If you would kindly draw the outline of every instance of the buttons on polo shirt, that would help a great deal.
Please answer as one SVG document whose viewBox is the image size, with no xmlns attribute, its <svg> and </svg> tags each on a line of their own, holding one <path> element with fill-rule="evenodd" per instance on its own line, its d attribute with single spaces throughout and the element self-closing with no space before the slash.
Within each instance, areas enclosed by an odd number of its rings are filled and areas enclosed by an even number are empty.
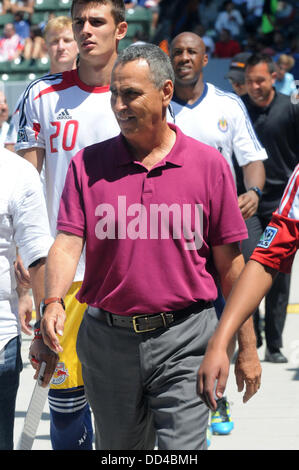
<svg viewBox="0 0 299 470">
<path fill-rule="evenodd" d="M 142 197 L 142 201 L 152 197 L 152 196 L 154 192 L 154 179 L 147 176 L 144 179 L 143 186 Z"/>
</svg>

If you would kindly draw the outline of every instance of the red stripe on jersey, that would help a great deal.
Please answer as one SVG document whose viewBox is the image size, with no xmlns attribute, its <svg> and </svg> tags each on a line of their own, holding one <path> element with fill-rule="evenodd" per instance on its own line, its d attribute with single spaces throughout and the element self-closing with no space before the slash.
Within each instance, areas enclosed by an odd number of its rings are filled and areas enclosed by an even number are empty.
<svg viewBox="0 0 299 470">
<path fill-rule="evenodd" d="M 284 201 L 287 197 L 288 192 L 290 187 L 291 186 L 293 181 L 296 176 L 296 167 L 295 169 L 291 176 L 283 193 L 283 195 L 280 202 L 280 206 L 283 205 Z M 299 166 L 298 167 L 299 169 Z"/>
<path fill-rule="evenodd" d="M 37 140 L 38 136 L 39 132 L 40 134 L 41 127 L 39 123 L 33 123 L 33 129 L 35 133 L 35 140 Z"/>
<path fill-rule="evenodd" d="M 282 199 L 279 207 L 279 213 L 283 216 L 288 217 L 289 212 L 292 207 L 295 197 L 299 188 L 299 165 L 298 168 L 294 172 L 286 188 Z M 289 192 L 290 188 L 293 185 L 291 192 Z M 284 206 L 282 210 L 280 210 L 280 209 L 283 205 Z"/>
<path fill-rule="evenodd" d="M 110 87 L 109 85 L 105 86 L 91 86 L 87 85 L 80 80 L 77 69 L 76 69 L 62 73 L 62 80 L 60 83 L 52 85 L 45 89 L 40 92 L 34 99 L 35 100 L 40 98 L 44 95 L 49 93 L 62 91 L 71 87 L 76 86 L 89 93 L 104 93 L 109 91 Z"/>
</svg>

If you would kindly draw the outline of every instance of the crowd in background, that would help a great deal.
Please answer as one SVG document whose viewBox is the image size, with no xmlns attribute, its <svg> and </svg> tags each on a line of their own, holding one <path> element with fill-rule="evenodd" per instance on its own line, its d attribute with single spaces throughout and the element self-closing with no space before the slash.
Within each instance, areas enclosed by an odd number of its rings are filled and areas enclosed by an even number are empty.
<svg viewBox="0 0 299 470">
<path fill-rule="evenodd" d="M 40 25 L 32 24 L 31 20 L 35 9 L 35 0 L 26 0 L 22 1 L 16 0 L 1 0 L 0 5 L 0 15 L 5 15 L 9 13 L 13 15 L 13 21 L 5 24 L 2 33 L 0 40 L 0 62 L 3 62 L 20 58 L 20 60 L 31 60 L 33 65 L 35 60 L 43 58 L 47 55 L 42 30 L 44 25 Z"/>
<path fill-rule="evenodd" d="M 259 131 L 261 134 L 257 136 L 263 144 L 261 137 L 265 138 L 265 147 L 269 144 L 269 152 L 273 152 L 268 162 L 273 162 L 270 168 L 270 174 L 275 166 L 275 171 L 285 166 L 284 158 L 288 164 L 288 156 L 291 163 L 294 154 L 292 146 L 295 142 L 294 148 L 296 148 L 297 141 L 297 137 L 295 129 L 293 125 L 293 112 L 289 112 L 290 107 L 295 108 L 293 101 L 279 93 L 274 93 L 273 89 L 274 81 L 276 80 L 275 86 L 280 88 L 278 90 L 285 94 L 292 94 L 297 93 L 294 79 L 299 77 L 296 73 L 296 68 L 298 65 L 298 39 L 296 29 L 298 22 L 296 7 L 296 1 L 282 2 L 275 0 L 266 1 L 268 0 L 245 1 L 239 0 L 222 2 L 213 0 L 208 1 L 192 0 L 163 0 L 141 1 L 125 1 L 129 16 L 136 9 L 149 9 L 152 11 L 150 31 L 140 30 L 134 39 L 132 37 L 132 42 L 138 41 L 155 43 L 168 52 L 169 45 L 173 38 L 180 36 L 185 36 L 185 41 L 181 37 L 181 44 L 178 39 L 177 45 L 172 47 L 172 53 L 171 55 L 174 61 L 174 53 L 175 47 L 178 54 L 190 54 L 190 50 L 196 53 L 197 48 L 191 49 L 188 36 L 193 38 L 193 45 L 200 41 L 200 47 L 197 52 L 199 58 L 190 60 L 190 63 L 194 63 L 198 69 L 193 72 L 200 77 L 200 87 L 196 87 L 192 82 L 191 93 L 186 102 L 184 107 L 188 108 L 189 100 L 194 100 L 193 103 L 202 103 L 202 98 L 205 98 L 205 103 L 209 102 L 207 106 L 211 111 L 214 123 L 214 106 L 211 106 L 211 97 L 208 102 L 203 90 L 207 91 L 207 83 L 203 81 L 202 70 L 200 70 L 200 74 L 197 73 L 204 63 L 207 64 L 207 60 L 205 54 L 205 48 L 202 43 L 204 42 L 210 57 L 218 59 L 230 59 L 230 72 L 235 72 L 234 76 L 230 74 L 225 77 L 233 84 L 234 80 L 237 84 L 237 80 L 236 71 L 239 75 L 242 70 L 243 80 L 244 85 L 244 76 L 245 64 L 249 64 L 245 58 L 243 63 L 240 58 L 235 58 L 242 53 L 248 53 L 263 52 L 275 58 L 276 65 L 272 64 L 272 60 L 267 56 L 260 62 L 251 62 L 251 67 L 261 67 L 262 72 L 268 86 L 266 92 L 270 91 L 272 93 L 266 95 L 271 97 L 271 102 L 263 100 L 261 103 L 257 104 L 252 101 L 248 101 L 248 107 L 251 111 L 250 116 L 258 131 L 259 118 L 259 113 L 263 113 L 265 108 L 274 111 L 267 120 L 266 125 L 263 117 L 262 127 Z M 37 24 L 31 20 L 34 10 L 35 0 L 21 1 L 14 1 L 4 0 L 0 2 L 2 10 L 2 14 L 10 13 L 13 18 L 12 22 L 2 22 L 3 36 L 0 40 L 0 61 L 14 60 L 17 59 L 21 61 L 28 60 L 34 64 L 34 61 L 41 58 L 48 53 L 46 46 L 47 40 L 47 26 L 44 31 L 44 23 Z M 32 157 L 31 151 L 38 149 L 43 149 L 41 142 L 38 142 L 39 146 L 35 148 L 35 144 L 37 140 L 37 134 L 48 125 L 45 135 L 53 136 L 51 127 L 55 119 L 69 117 L 67 106 L 72 105 L 72 116 L 74 111 L 72 96 L 67 96 L 64 106 L 60 107 L 64 110 L 56 114 L 56 109 L 49 100 L 45 105 L 45 112 L 39 110 L 40 118 L 43 114 L 46 125 L 41 125 L 35 126 L 36 123 L 28 125 L 32 131 L 32 148 L 28 150 L 27 145 L 29 141 L 22 142 L 22 137 L 18 142 L 20 145 L 19 149 L 27 152 L 26 160 Z M 83 47 L 80 51 L 80 41 L 76 40 L 79 48 L 75 51 L 72 62 L 74 66 L 59 70 L 59 73 L 69 69 L 85 83 L 84 79 L 88 78 L 89 86 L 100 87 L 103 89 L 103 75 L 99 76 L 99 70 L 94 65 L 100 63 L 99 59 L 102 53 L 93 57 L 94 62 L 92 63 L 84 57 Z M 221 93 L 219 94 L 210 91 L 208 96 L 212 96 L 213 102 L 216 110 L 222 113 L 222 109 L 220 106 L 219 96 L 226 96 L 227 100 L 225 110 L 228 108 L 228 114 L 233 117 L 234 122 L 239 124 L 235 129 L 241 130 L 239 114 L 235 114 L 237 108 L 240 112 L 241 106 L 235 104 L 237 99 L 230 94 Z M 0 144 L 7 141 L 5 136 L 8 126 L 8 109 L 5 95 L 0 93 Z M 259 203 L 262 196 L 259 182 L 253 181 L 248 177 L 250 181 L 246 177 L 246 169 L 242 175 L 242 182 L 247 182 L 247 189 L 244 193 L 251 193 L 251 198 L 255 203 L 255 211 Z M 283 356 L 278 348 L 271 350 L 267 343 L 265 359 L 270 362 L 287 362 L 287 359 Z M 173 70 L 176 74 L 176 97 L 181 100 L 179 93 L 179 84 L 181 79 L 181 89 L 185 92 L 183 97 L 185 100 L 186 84 L 183 78 L 179 76 L 179 68 L 174 65 Z M 231 127 L 228 125 L 226 119 L 221 118 L 217 124 L 216 131 L 223 135 L 228 135 L 232 136 L 233 134 L 226 134 L 227 129 Z M 23 105 L 16 109 L 15 115 L 19 112 L 24 114 L 27 120 L 29 115 L 37 114 L 34 112 L 28 111 L 32 103 L 37 102 L 33 99 L 26 109 Z M 29 87 L 40 86 L 43 81 L 48 90 L 49 83 L 53 86 L 53 75 L 51 75 L 50 82 L 45 83 L 49 76 L 42 78 L 31 83 Z M 118 44 L 119 38 L 114 38 L 114 43 L 110 61 L 112 66 L 115 62 L 117 55 Z M 94 106 L 94 99 L 92 105 L 93 110 L 104 109 L 104 112 L 111 112 L 110 98 L 107 94 L 107 106 Z M 51 74 L 56 73 L 55 79 L 59 85 L 64 78 L 54 70 L 52 60 L 49 70 Z M 204 111 L 203 114 L 205 121 L 203 126 L 196 126 L 196 132 L 201 129 L 205 132 L 212 127 L 206 124 L 206 117 L 208 113 Z M 224 396 L 223 413 L 226 417 L 226 421 L 231 422 L 229 410 L 227 406 L 227 402 Z M 58 93 L 55 99 L 61 100 L 63 96 L 60 92 L 65 91 L 65 87 L 57 87 L 57 90 L 52 86 L 54 92 Z M 44 95 L 49 98 L 50 94 L 41 92 L 38 95 L 35 91 L 31 93 L 33 97 Z M 35 333 L 37 332 L 40 336 L 34 338 L 41 340 L 39 322 L 35 326 Z M 105 75 L 105 83 L 106 85 L 111 76 L 111 71 Z M 248 129 L 247 115 L 244 114 L 244 128 Z M 191 142 L 195 142 L 195 139 L 204 142 L 203 138 L 197 134 Z M 59 394 L 52 393 L 51 398 L 60 401 Z M 79 69 L 75 70 L 77 62 L 78 49 L 80 54 L 79 63 Z M 77 115 L 82 117 L 89 114 L 82 111 L 82 107 Z M 202 439 L 205 444 L 206 438 L 206 429 L 202 433 Z M 65 427 L 66 419 L 64 415 L 63 420 L 63 431 L 66 436 Z M 161 58 L 161 68 L 167 61 L 163 53 L 163 61 Z M 229 162 L 233 164 L 232 156 L 233 149 L 230 150 Z M 80 400 L 85 400 L 84 395 L 84 391 L 80 390 L 81 395 L 79 397 Z M 111 35 L 116 33 L 114 26 L 111 22 Z M 191 121 L 196 122 L 193 117 L 185 124 L 189 127 Z M 98 45 L 107 43 L 99 38 L 98 38 Z M 132 47 L 126 51 L 129 55 L 132 50 L 139 48 Z M 152 86 L 151 80 L 148 76 L 146 82 Z M 224 141 L 227 146 L 232 145 L 232 139 L 230 142 Z M 56 29 L 53 34 L 56 40 L 58 36 Z M 29 103 L 29 92 L 24 95 Z M 186 31 L 193 31 L 184 35 L 178 34 Z M 89 410 L 87 403 L 84 402 L 83 407 Z M 215 413 L 217 421 L 219 417 L 216 413 L 221 413 L 217 409 Z M 90 21 L 90 17 L 93 17 L 93 10 L 91 16 L 83 21 Z M 113 88 L 113 79 L 112 82 L 112 95 L 116 93 Z M 76 93 L 80 93 L 80 87 L 76 85 L 77 86 Z M 196 108 L 193 104 L 190 108 L 193 112 Z M 85 142 L 86 136 L 89 132 L 82 134 Z M 54 153 L 57 153 L 56 147 L 50 150 Z M 156 49 L 161 56 L 161 50 L 156 46 Z M 107 55 L 102 63 L 107 64 Z M 210 89 L 215 90 L 215 86 L 210 84 Z M 43 160 L 46 156 L 46 151 L 43 150 Z M 250 163 L 243 165 L 248 170 Z M 102 98 L 102 90 L 101 93 L 94 93 Z M 71 33 L 73 33 L 71 23 L 69 26 Z M 99 130 L 101 126 L 95 126 L 95 130 Z M 277 175 L 278 183 L 280 183 L 280 175 Z M 163 319 L 163 327 L 168 326 Z M 220 279 L 224 278 L 223 273 L 220 273 Z M 114 440 L 115 435 L 113 432 L 107 434 L 111 434 Z M 274 76 L 276 66 L 277 71 L 276 70 L 277 80 Z M 57 417 L 54 418 L 52 413 L 52 424 Z M 91 119 L 94 123 L 94 118 L 90 112 Z M 215 132 L 213 132 L 213 143 L 215 139 Z M 167 134 L 167 142 L 170 143 L 169 136 Z M 274 204 L 276 208 L 278 204 L 275 199 Z M 86 18 L 83 11 L 81 18 Z M 275 293 L 280 293 L 276 286 Z M 216 147 L 222 151 L 222 147 L 218 147 L 218 142 Z M 255 336 L 253 336 L 253 343 L 255 346 Z M 268 64 L 268 58 L 271 63 L 271 68 Z M 57 298 L 53 298 L 55 302 L 50 303 L 57 303 Z M 84 74 L 79 76 L 78 70 Z M 153 103 L 156 101 L 151 99 L 149 102 Z M 42 225 L 45 229 L 46 226 L 43 221 Z M 172 71 L 171 66 L 169 66 L 169 72 Z M 290 149 L 283 146 L 290 145 Z M 219 262 L 214 265 L 220 265 L 223 264 Z M 218 250 L 214 253 L 216 258 Z M 216 61 L 217 66 L 219 66 L 219 61 Z M 103 122 L 97 115 L 96 118 Z M 165 125 L 165 130 L 170 129 Z M 30 358 L 35 358 L 34 353 Z M 53 11 L 50 15 L 56 15 Z M 49 113 L 53 113 L 52 119 Z M 284 315 L 286 309 L 282 309 Z M 10 417 L 14 414 L 10 411 Z M 111 11 L 108 11 L 109 14 L 111 18 Z M 22 117 L 19 118 L 20 122 L 22 122 Z M 90 124 L 87 130 L 91 129 Z M 247 99 L 249 95 L 249 85 Z M 82 99 L 82 104 L 86 101 Z M 177 124 L 179 129 L 181 124 Z M 119 132 L 118 127 L 115 132 Z M 74 147 L 68 151 L 73 151 Z M 223 186 L 227 189 L 227 184 Z M 267 323 L 265 315 L 265 325 Z M 69 413 L 69 408 L 65 414 Z M 61 439 L 57 437 L 57 442 Z M 106 132 L 104 139 L 107 138 Z M 111 408 L 115 409 L 114 404 Z M 202 37 L 201 41 L 198 35 Z M 255 61 L 258 58 L 253 57 Z M 178 117 L 175 122 L 178 123 Z M 21 137 L 21 131 L 18 136 Z M 142 135 L 142 141 L 145 141 Z M 295 89 L 291 88 L 295 85 Z M 155 105 L 153 109 L 155 113 Z M 162 124 L 166 124 L 166 120 Z M 284 128 L 282 124 L 286 124 Z M 279 129 L 278 133 L 275 129 Z M 95 138 L 100 139 L 96 135 Z M 254 145 L 258 145 L 256 141 Z M 22 148 L 23 142 L 25 146 Z M 83 144 L 79 148 L 83 148 Z M 35 186 L 34 182 L 31 186 Z M 147 329 L 143 331 L 151 331 Z M 76 14 L 73 15 L 76 19 Z M 74 30 L 77 30 L 75 25 Z M 242 86 L 242 81 L 239 82 Z M 236 93 L 241 96 L 241 93 Z M 298 129 L 298 124 L 295 128 Z M 237 153 L 234 148 L 234 153 Z M 41 154 L 36 153 L 36 156 Z M 173 345 L 176 342 L 172 341 Z M 71 400 L 74 400 L 72 395 Z M 127 375 L 125 379 L 127 382 Z M 53 433 L 51 437 L 53 440 Z M 113 318 L 118 316 L 114 315 Z M 271 117 L 271 123 L 269 123 Z M 14 139 L 12 142 L 16 142 Z M 251 239 L 251 235 L 248 237 Z M 40 256 L 44 256 L 42 253 Z M 73 315 L 77 318 L 77 315 Z M 84 432 L 86 433 L 86 427 Z M 30 265 L 29 261 L 27 264 Z M 196 421 L 199 422 L 198 418 Z M 33 212 L 38 213 L 38 211 Z"/>
<path fill-rule="evenodd" d="M 293 67 L 288 71 L 298 78 L 299 72 L 299 40 L 298 29 L 299 17 L 297 0 L 282 1 L 274 0 L 235 0 L 231 1 L 211 0 L 127 0 L 126 5 L 127 9 L 148 8 L 152 13 L 152 22 L 149 35 L 145 34 L 141 29 L 135 38 L 159 44 L 166 52 L 169 42 L 175 36 L 182 31 L 193 31 L 200 35 L 203 39 L 210 57 L 221 58 L 230 58 L 240 52 L 265 52 L 277 59 L 282 53 L 293 57 Z M 17 58 L 35 61 L 47 55 L 43 35 L 44 24 L 32 24 L 31 20 L 35 6 L 35 0 L 0 0 L 0 14 L 13 13 L 14 22 L 5 25 L 0 40 L 0 61 L 13 60 Z"/>
<path fill-rule="evenodd" d="M 291 0 L 287 2 L 275 0 L 236 0 L 232 1 L 214 0 L 168 0 L 140 1 L 128 2 L 130 8 L 146 7 L 153 9 L 153 24 L 151 37 L 143 38 L 162 46 L 167 51 L 168 44 L 176 35 L 184 31 L 193 31 L 200 35 L 203 39 L 210 57 L 221 58 L 230 58 L 241 52 L 248 52 L 252 53 L 261 52 L 270 54 L 276 61 L 281 54 L 286 54 L 293 57 L 294 63 L 291 71 L 296 79 L 299 75 L 299 40 L 298 29 L 299 17 L 298 0 Z"/>
</svg>

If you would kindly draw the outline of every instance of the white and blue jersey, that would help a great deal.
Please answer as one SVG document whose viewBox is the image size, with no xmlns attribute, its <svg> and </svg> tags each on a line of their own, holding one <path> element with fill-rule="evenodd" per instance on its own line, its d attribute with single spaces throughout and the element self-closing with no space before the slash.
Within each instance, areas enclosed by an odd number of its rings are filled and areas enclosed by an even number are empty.
<svg viewBox="0 0 299 470">
<path fill-rule="evenodd" d="M 235 173 L 232 158 L 233 152 L 240 167 L 244 166 L 254 161 L 267 159 L 267 154 L 257 138 L 247 111 L 241 99 L 236 95 L 222 90 L 209 83 L 205 83 L 203 92 L 200 98 L 194 104 L 186 104 L 174 96 L 171 105 L 175 117 L 168 116 L 168 120 L 175 123 L 184 133 L 200 141 L 217 149 L 225 158 L 230 166 L 232 172 L 235 178 Z"/>
</svg>

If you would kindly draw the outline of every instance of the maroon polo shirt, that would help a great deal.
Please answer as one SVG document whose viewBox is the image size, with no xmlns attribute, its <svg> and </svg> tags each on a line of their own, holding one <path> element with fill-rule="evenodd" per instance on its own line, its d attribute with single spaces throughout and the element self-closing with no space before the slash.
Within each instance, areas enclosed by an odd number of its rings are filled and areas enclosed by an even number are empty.
<svg viewBox="0 0 299 470">
<path fill-rule="evenodd" d="M 176 142 L 167 156 L 149 171 L 139 162 L 134 160 L 122 135 L 88 147 L 77 153 L 70 164 L 61 201 L 57 229 L 86 238 L 86 268 L 83 283 L 77 297 L 79 301 L 121 315 L 146 314 L 181 309 L 201 299 L 212 300 L 218 296 L 214 278 L 215 271 L 212 259 L 212 247 L 237 241 L 247 238 L 247 230 L 238 206 L 236 191 L 230 168 L 221 154 L 213 148 L 184 135 L 176 126 L 170 125 L 176 132 Z"/>
</svg>

